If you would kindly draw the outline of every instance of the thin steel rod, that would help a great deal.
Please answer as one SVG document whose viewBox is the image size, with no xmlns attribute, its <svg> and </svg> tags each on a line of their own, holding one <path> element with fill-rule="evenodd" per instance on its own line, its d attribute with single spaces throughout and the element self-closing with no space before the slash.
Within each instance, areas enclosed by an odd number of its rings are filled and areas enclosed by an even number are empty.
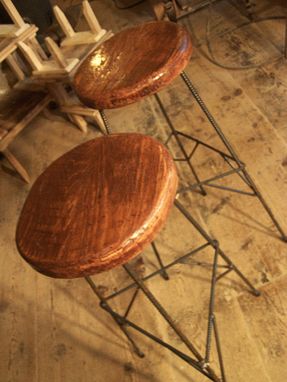
<svg viewBox="0 0 287 382">
<path fill-rule="evenodd" d="M 176 130 L 176 134 L 180 135 L 186 138 L 196 142 L 197 143 L 217 153 L 230 159 L 230 160 L 234 160 L 234 158 L 230 155 L 208 144 L 207 143 L 200 140 L 199 139 L 192 136 L 183 132 Z"/>
<path fill-rule="evenodd" d="M 236 152 L 229 142 L 226 138 L 221 129 L 203 101 L 197 91 L 194 87 L 191 81 L 184 71 L 181 74 L 181 76 L 186 85 L 202 110 L 222 141 L 225 146 L 233 157 L 239 168 L 241 163 L 241 162 Z M 281 236 L 282 240 L 287 242 L 287 237 L 283 230 L 281 226 L 275 217 L 271 209 L 263 197 L 261 193 L 252 179 L 246 169 L 243 168 L 242 171 L 248 182 L 260 201 L 262 205 L 270 217 Z"/>
<path fill-rule="evenodd" d="M 182 260 L 194 255 L 198 252 L 210 245 L 209 243 L 206 243 L 180 257 L 167 265 L 163 266 L 163 269 L 167 270 L 169 268 L 176 264 L 181 263 Z M 110 295 L 106 297 L 105 296 L 106 300 L 109 300 L 119 295 L 136 286 L 136 282 L 132 283 L 116 292 L 115 292 Z M 161 268 L 148 275 L 142 278 L 143 282 L 153 277 L 161 272 Z"/>
<path fill-rule="evenodd" d="M 169 142 L 173 135 L 173 133 L 171 132 L 168 137 L 164 143 L 164 145 L 168 145 Z"/>
<path fill-rule="evenodd" d="M 213 263 L 210 263 L 198 261 L 191 259 L 188 262 L 188 264 L 192 265 L 196 265 L 201 266 L 207 268 L 213 268 Z M 230 269 L 228 265 L 217 265 L 217 268 L 221 268 L 228 269 L 226 268 Z M 187 261 L 181 261 L 181 263 L 186 264 L 187 264 Z"/>
<path fill-rule="evenodd" d="M 181 340 L 197 359 L 199 362 L 203 362 L 203 358 L 194 346 L 189 340 L 186 336 L 177 326 L 167 312 L 158 301 L 145 285 L 142 280 L 138 278 L 135 272 L 126 264 L 123 267 L 131 278 L 135 281 L 145 295 L 157 310 L 160 314 L 170 326 Z M 204 369 L 206 369 L 211 376 L 217 378 L 212 369 L 208 366 Z"/>
<path fill-rule="evenodd" d="M 111 316 L 124 334 L 128 340 L 131 344 L 135 353 L 140 357 L 144 357 L 144 354 L 139 348 L 133 339 L 130 335 L 123 323 L 112 314 L 111 313 L 112 309 L 109 305 L 106 300 L 98 291 L 95 284 L 91 278 L 90 276 L 86 276 L 85 279 L 91 288 L 94 293 L 98 298 L 100 301 L 100 306 L 106 310 L 110 311 Z"/>
<path fill-rule="evenodd" d="M 180 358 L 192 366 L 197 370 L 208 378 L 214 381 L 210 375 L 203 369 L 199 362 L 190 357 L 186 354 L 175 348 L 171 345 L 167 343 L 138 325 L 131 321 L 123 317 L 116 312 L 114 311 L 110 312 L 106 307 L 103 307 L 103 309 L 107 310 L 110 314 L 116 317 L 127 325 L 136 330 L 147 337 L 151 339 L 155 342 L 166 348 L 171 351 Z M 218 379 L 214 380 L 218 382 Z"/>
<path fill-rule="evenodd" d="M 229 268 L 229 269 L 222 273 L 217 276 L 216 281 L 216 282 L 220 280 L 222 278 L 228 274 L 232 271 L 233 271 L 233 268 Z"/>
<path fill-rule="evenodd" d="M 192 216 L 176 198 L 174 204 L 177 208 L 185 217 L 197 230 L 207 241 L 207 242 L 215 248 L 215 243 L 216 243 L 207 233 L 197 222 Z M 219 254 L 225 261 L 237 274 L 244 282 L 249 288 L 252 293 L 256 296 L 260 296 L 260 293 L 242 273 L 234 264 L 224 252 L 219 248 L 218 251 Z"/>
<path fill-rule="evenodd" d="M 206 192 L 200 183 L 200 180 L 195 170 L 188 157 L 188 155 L 182 143 L 176 133 L 176 130 L 173 125 L 161 101 L 157 92 L 154 96 L 165 119 L 170 129 L 173 133 L 176 140 L 177 144 L 181 151 L 193 175 L 199 185 L 200 190 L 202 194 L 202 195 L 206 195 Z"/>
<path fill-rule="evenodd" d="M 206 186 L 215 188 L 223 190 L 232 192 L 237 193 L 244 195 L 251 196 L 255 196 L 257 195 L 253 192 L 249 192 L 233 188 L 225 186 L 209 183 L 207 183 Z"/>
<path fill-rule="evenodd" d="M 226 382 L 226 378 L 224 366 L 220 341 L 219 333 L 218 329 L 215 314 L 213 317 L 213 326 L 214 330 L 216 347 L 217 351 L 220 368 L 222 380 L 222 382 Z"/>
<path fill-rule="evenodd" d="M 188 156 L 189 160 L 191 160 L 197 149 L 199 145 L 199 144 L 200 143 L 196 142 L 194 147 L 193 148 L 191 152 Z"/>
<path fill-rule="evenodd" d="M 106 130 L 107 135 L 108 135 L 112 134 L 112 130 L 110 126 L 110 124 L 108 120 L 104 111 L 105 110 L 99 110 L 101 116 Z"/>
<path fill-rule="evenodd" d="M 248 183 L 246 178 L 239 172 L 238 174 L 243 181 L 244 181 L 246 185 L 252 189 L 251 185 Z M 235 167 L 229 162 L 228 158 L 223 155 L 222 156 L 223 158 L 226 163 L 233 169 L 235 169 Z M 244 167 L 246 167 L 246 165 L 242 162 L 241 162 Z"/>
<path fill-rule="evenodd" d="M 125 314 L 124 312 L 124 316 L 126 319 L 134 303 L 139 292 L 139 288 L 137 288 L 134 292 L 130 302 L 127 308 Z"/>
<path fill-rule="evenodd" d="M 211 342 L 213 325 L 214 313 L 215 292 L 216 284 L 217 271 L 218 259 L 218 242 L 215 242 L 215 249 L 213 266 L 211 282 L 209 307 L 208 318 L 207 332 L 206 345 L 205 362 L 208 364 L 210 360 Z"/>
<path fill-rule="evenodd" d="M 155 242 L 152 242 L 151 245 L 158 262 L 159 263 L 161 272 L 160 273 L 162 277 L 166 280 L 169 280 L 169 276 L 164 268 L 164 266 L 161 259 L 160 255 L 155 244 Z"/>
<path fill-rule="evenodd" d="M 208 183 L 212 181 L 221 179 L 227 176 L 238 173 L 240 171 L 242 171 L 242 168 L 238 168 L 236 169 L 230 170 L 223 173 L 210 178 L 200 182 L 201 184 L 208 185 Z M 187 186 L 179 190 L 178 193 L 186 192 L 186 191 L 194 189 L 197 185 L 198 184 L 193 184 L 188 186 Z"/>
</svg>

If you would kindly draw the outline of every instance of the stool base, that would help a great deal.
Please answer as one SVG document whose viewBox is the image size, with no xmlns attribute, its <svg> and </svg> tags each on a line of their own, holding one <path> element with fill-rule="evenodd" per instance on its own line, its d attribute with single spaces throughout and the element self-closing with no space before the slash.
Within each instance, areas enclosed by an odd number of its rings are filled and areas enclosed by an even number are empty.
<svg viewBox="0 0 287 382">
<path fill-rule="evenodd" d="M 181 77 L 192 95 L 226 149 L 226 152 L 221 150 L 206 143 L 189 134 L 178 131 L 174 126 L 165 109 L 160 99 L 158 94 L 155 94 L 155 98 L 170 130 L 170 133 L 165 143 L 167 146 L 173 136 L 184 158 L 174 158 L 175 161 L 182 162 L 186 162 L 190 169 L 196 183 L 194 183 L 182 188 L 179 193 L 198 189 L 203 196 L 207 195 L 206 187 L 211 187 L 244 195 L 256 197 L 259 201 L 269 216 L 280 235 L 281 240 L 287 243 L 287 236 L 274 214 L 272 210 L 264 198 L 247 170 L 245 165 L 239 158 L 237 154 L 210 112 L 200 96 L 186 73 L 182 71 Z M 201 180 L 192 162 L 193 157 L 197 150 L 201 146 L 218 154 L 231 169 L 208 179 Z M 249 189 L 248 191 L 227 187 L 214 182 L 221 179 L 236 173 Z M 180 138 L 184 138 L 194 142 L 194 148 L 188 154 Z"/>
<path fill-rule="evenodd" d="M 200 234 L 206 241 L 206 243 L 185 254 L 168 264 L 164 265 L 160 257 L 160 255 L 154 243 L 152 245 L 154 251 L 160 265 L 159 269 L 143 277 L 139 277 L 129 264 L 122 266 L 133 282 L 127 286 L 107 296 L 103 296 L 97 288 L 95 283 L 89 276 L 85 278 L 92 289 L 99 299 L 101 308 L 107 311 L 112 317 L 118 325 L 130 342 L 134 351 L 138 356 L 143 357 L 143 353 L 136 344 L 129 333 L 128 328 L 134 329 L 172 352 L 210 380 L 217 382 L 226 382 L 226 379 L 218 329 L 214 312 L 215 298 L 215 291 L 217 282 L 232 271 L 236 272 L 252 294 L 259 297 L 260 293 L 242 273 L 229 258 L 220 248 L 219 243 L 211 238 L 208 234 L 197 222 L 179 201 L 175 199 L 175 206 Z M 167 279 L 167 270 L 177 264 L 181 263 L 207 247 L 213 248 L 213 261 L 210 263 L 206 263 L 195 261 L 194 264 L 208 266 L 212 268 L 212 276 L 210 282 L 209 304 L 205 348 L 205 352 L 202 356 L 197 349 L 183 332 L 179 329 L 174 321 L 160 303 L 143 282 L 157 275 L 161 275 Z M 186 346 L 190 353 L 186 354 L 128 319 L 128 316 L 137 297 L 139 292 L 143 293 L 173 330 L 179 338 Z M 112 309 L 109 303 L 110 300 L 131 289 L 136 288 L 124 314 L 121 315 Z M 209 365 L 211 349 L 211 344 L 213 337 L 215 342 L 215 346 L 217 353 L 220 372 L 219 378 Z M 218 259 L 220 256 L 224 261 L 225 265 L 218 265 Z"/>
</svg>

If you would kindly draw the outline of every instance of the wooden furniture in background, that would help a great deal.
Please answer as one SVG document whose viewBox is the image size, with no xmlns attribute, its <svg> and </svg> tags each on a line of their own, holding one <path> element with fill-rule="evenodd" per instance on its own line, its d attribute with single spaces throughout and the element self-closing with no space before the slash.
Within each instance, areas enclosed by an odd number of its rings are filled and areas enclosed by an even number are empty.
<svg viewBox="0 0 287 382">
<path fill-rule="evenodd" d="M 0 62 L 7 58 L 11 53 L 17 49 L 17 44 L 24 41 L 30 46 L 32 46 L 43 59 L 46 59 L 47 57 L 44 51 L 39 43 L 36 38 L 36 34 L 38 30 L 36 26 L 25 23 L 23 19 L 13 4 L 11 0 L 0 0 L 3 6 L 11 18 L 14 24 L 10 25 L 0 25 Z M 8 28 L 12 29 L 7 34 Z"/>
<path fill-rule="evenodd" d="M 25 29 L 29 28 L 29 24 L 25 23 L 25 22 L 13 4 L 11 0 L 1 0 L 1 2 L 5 10 L 10 17 L 13 24 L 1 24 L 0 27 L 0 37 L 14 37 L 20 35 Z"/>
<path fill-rule="evenodd" d="M 61 48 L 49 36 L 45 40 L 48 56 L 35 37 L 38 29 L 35 25 L 26 24 L 11 1 L 12 0 L 0 0 L 11 18 L 14 24 L 8 26 L 0 25 L 0 62 L 6 61 L 19 83 L 0 99 L 0 151 L 25 181 L 29 183 L 29 174 L 11 152 L 8 147 L 16 137 L 31 121 L 37 115 L 46 107 L 51 100 L 55 100 L 63 113 L 67 114 L 70 121 L 80 128 L 83 132 L 87 132 L 87 117 L 95 121 L 99 127 L 103 129 L 103 123 L 98 111 L 80 104 L 75 95 L 69 89 L 74 70 L 83 57 L 111 34 L 101 28 L 88 2 L 84 1 L 82 5 L 83 12 L 90 28 L 90 32 L 74 32 L 73 37 L 69 39 L 65 38 L 61 45 L 69 47 Z M 28 67 L 27 71 L 23 70 L 17 49 L 20 49 Z M 63 29 L 68 28 L 64 14 L 56 7 L 55 13 L 61 16 Z M 42 90 L 34 92 L 34 85 Z M 81 43 L 80 49 L 76 48 Z"/>
<path fill-rule="evenodd" d="M 90 44 L 98 42 L 105 34 L 106 30 L 102 29 L 88 1 L 87 0 L 83 0 L 82 5 L 82 12 L 85 19 L 90 29 L 89 31 L 84 31 L 76 32 L 73 28 L 68 19 L 62 10 L 57 5 L 53 7 L 54 14 L 61 28 L 65 35 L 65 38 L 61 42 L 61 46 L 71 46 L 85 44 Z"/>
<path fill-rule="evenodd" d="M 51 38 L 47 37 L 46 40 L 46 44 L 50 52 L 51 57 L 45 60 L 42 60 L 35 50 L 24 42 L 19 42 L 18 45 L 22 51 L 33 70 L 32 75 L 36 77 L 41 77 L 46 78 L 50 76 L 59 78 L 68 74 L 69 74 L 79 61 L 80 60 L 76 58 L 66 59 L 62 53 L 58 46 Z"/>
<path fill-rule="evenodd" d="M 34 91 L 32 87 L 30 90 L 18 88 L 19 85 L 26 80 L 26 74 L 20 64 L 19 57 L 17 51 L 19 43 L 23 43 L 30 49 L 34 49 L 37 55 L 43 58 L 47 57 L 45 53 L 36 39 L 36 35 L 38 28 L 34 25 L 30 25 L 24 22 L 11 0 L 1 0 L 1 2 L 14 24 L 6 25 L 0 25 L 0 63 L 4 61 L 8 64 L 12 72 L 16 78 L 16 84 L 15 88 L 8 90 L 6 94 L 2 95 L 0 99 L 0 151 L 18 173 L 26 182 L 30 181 L 28 173 L 23 166 L 10 151 L 9 146 L 17 136 L 32 120 L 36 116 L 46 107 L 51 100 L 51 96 L 44 91 Z"/>
<path fill-rule="evenodd" d="M 54 6 L 55 15 L 65 35 L 70 31 L 69 37 L 65 37 L 60 43 L 60 48 L 55 41 L 48 37 L 45 39 L 46 47 L 50 54 L 49 58 L 42 59 L 35 49 L 24 42 L 19 42 L 18 45 L 30 65 L 32 69 L 32 74 L 31 79 L 43 85 L 51 94 L 60 107 L 60 110 L 67 115 L 70 120 L 83 132 L 87 132 L 87 125 L 86 116 L 95 121 L 100 128 L 103 128 L 103 123 L 100 115 L 97 110 L 91 109 L 80 103 L 75 95 L 68 90 L 71 84 L 74 72 L 80 62 L 95 48 L 111 36 L 111 32 L 107 32 L 101 28 L 91 7 L 88 1 L 84 0 L 82 4 L 82 10 L 86 20 L 90 28 L 90 32 L 72 32 L 71 27 L 66 17 L 59 7 Z"/>
</svg>

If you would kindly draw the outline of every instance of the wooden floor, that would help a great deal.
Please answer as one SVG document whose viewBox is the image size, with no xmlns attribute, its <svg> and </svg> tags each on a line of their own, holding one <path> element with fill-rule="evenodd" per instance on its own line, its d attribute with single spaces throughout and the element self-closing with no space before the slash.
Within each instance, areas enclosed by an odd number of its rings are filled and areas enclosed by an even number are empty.
<svg viewBox="0 0 287 382">
<path fill-rule="evenodd" d="M 29 188 L 18 178 L 12 174 L 7 163 L 1 159 L 0 188 L 1 259 L 0 264 L 0 382 L 118 382 L 122 381 L 145 382 L 197 382 L 206 381 L 199 373 L 167 351 L 136 335 L 147 357 L 140 359 L 131 352 L 129 346 L 112 320 L 99 308 L 94 296 L 83 279 L 55 280 L 36 274 L 18 255 L 14 240 L 16 222 Z M 212 11 L 209 37 L 217 60 L 227 66 L 243 66 L 269 61 L 261 67 L 245 70 L 228 70 L 217 66 L 206 59 L 205 29 L 208 10 L 198 13 L 182 21 L 190 27 L 196 47 L 187 71 L 226 134 L 237 150 L 287 232 L 287 62 L 281 58 L 284 42 L 284 27 L 282 21 L 276 20 L 236 29 L 243 19 L 237 9 L 223 0 Z M 221 246 L 262 292 L 262 297 L 253 297 L 233 274 L 217 285 L 216 312 L 228 382 L 286 382 L 287 376 L 287 246 L 279 240 L 269 218 L 255 199 L 210 188 L 208 196 L 188 195 L 185 201 L 190 211 L 211 234 L 220 240 Z M 210 271 L 190 264 L 176 266 L 170 273 L 171 280 L 167 282 L 160 278 L 147 283 L 179 325 L 202 351 L 205 335 Z M 58 156 L 80 143 L 99 135 L 95 127 L 91 126 L 86 136 L 61 117 L 53 117 L 42 114 L 16 139 L 11 148 L 31 173 L 33 180 Z M 161 96 L 176 126 L 214 143 L 217 139 L 178 79 Z M 114 131 L 141 131 L 162 139 L 167 135 L 166 125 L 153 99 L 149 98 L 136 105 L 108 112 Z M 202 242 L 200 236 L 173 210 L 168 224 L 159 236 L 158 243 L 165 262 L 173 256 Z M 92 3 L 104 27 L 116 30 L 152 17 L 145 5 L 125 11 L 115 11 L 111 0 L 103 2 L 99 0 Z M 143 325 L 184 350 L 172 331 L 168 329 L 141 294 L 131 315 Z M 94 277 L 103 292 L 109 292 L 125 283 L 127 279 L 119 270 Z M 198 153 L 197 167 L 204 176 L 222 169 L 221 162 L 207 151 Z M 156 266 L 149 250 L 144 260 L 135 262 L 138 270 L 144 273 Z M 283 12 L 277 4 L 273 9 L 263 7 L 263 11 L 275 14 Z M 127 302 L 126 296 L 115 303 L 120 310 Z M 227 182 L 230 186 L 239 185 L 235 176 Z M 182 167 L 183 175 L 190 176 L 187 169 Z M 202 258 L 206 260 L 210 253 L 202 253 Z M 211 366 L 217 367 L 213 357 Z M 235 31 L 225 33 L 230 27 Z"/>
</svg>

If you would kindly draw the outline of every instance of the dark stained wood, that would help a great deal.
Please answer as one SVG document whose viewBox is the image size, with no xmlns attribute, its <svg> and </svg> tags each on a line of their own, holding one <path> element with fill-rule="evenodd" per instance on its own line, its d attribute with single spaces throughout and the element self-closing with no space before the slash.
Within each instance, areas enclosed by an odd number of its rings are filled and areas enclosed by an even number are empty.
<svg viewBox="0 0 287 382">
<path fill-rule="evenodd" d="M 170 83 L 186 66 L 191 55 L 192 47 L 188 32 L 184 26 L 166 21 L 145 23 L 122 31 L 106 41 L 91 54 L 87 58 L 81 65 L 74 76 L 74 86 L 77 93 L 82 102 L 91 107 L 99 109 L 117 108 L 137 101 L 145 96 L 155 93 Z"/>
<path fill-rule="evenodd" d="M 94 274 L 109 269 L 126 262 L 141 252 L 144 246 L 150 243 L 164 223 L 175 196 L 177 185 L 177 175 L 173 160 L 163 145 L 151 138 L 140 134 L 116 134 L 95 139 L 78 146 L 55 161 L 38 179 L 33 186 L 23 208 L 17 228 L 16 239 L 18 250 L 25 260 L 40 272 L 52 277 L 71 278 Z"/>
</svg>

